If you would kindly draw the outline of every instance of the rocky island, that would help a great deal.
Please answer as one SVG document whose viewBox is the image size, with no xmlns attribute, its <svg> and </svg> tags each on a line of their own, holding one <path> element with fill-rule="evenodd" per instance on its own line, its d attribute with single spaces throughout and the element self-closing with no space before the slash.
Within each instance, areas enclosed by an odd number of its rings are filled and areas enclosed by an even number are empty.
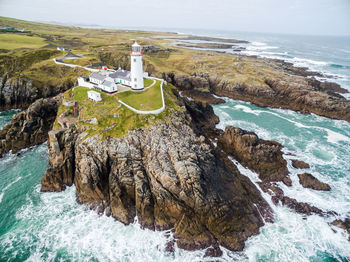
<svg viewBox="0 0 350 262">
<path fill-rule="evenodd" d="M 33 23 L 26 26 L 33 34 L 27 36 L 41 38 L 45 42 L 35 50 L 6 50 L 0 57 L 0 109 L 20 108 L 25 110 L 13 117 L 12 121 L 0 131 L 0 155 L 35 145 L 48 140 L 49 156 L 49 166 L 41 182 L 41 192 L 59 192 L 74 184 L 78 202 L 127 225 L 137 220 L 143 228 L 154 230 L 172 230 L 177 246 L 186 250 L 205 249 L 208 256 L 221 256 L 221 246 L 234 251 L 243 250 L 245 241 L 251 236 L 256 235 L 264 224 L 274 222 L 273 207 L 262 197 L 262 192 L 268 192 L 274 205 L 284 205 L 300 213 L 334 217 L 336 212 L 326 212 L 309 204 L 284 195 L 280 182 L 289 187 L 292 183 L 280 143 L 261 139 L 255 134 L 230 125 L 223 131 L 216 128 L 219 121 L 211 105 L 224 102 L 219 96 L 247 101 L 263 107 L 285 108 L 304 113 L 310 113 L 350 122 L 350 102 L 341 95 L 345 90 L 335 83 L 321 82 L 314 78 L 316 73 L 295 67 L 283 61 L 210 51 L 188 49 L 194 46 L 168 45 L 175 40 L 201 40 L 219 42 L 207 47 L 225 48 L 228 42 L 233 45 L 243 41 L 223 40 L 190 36 L 185 37 L 170 33 L 161 36 L 151 32 L 136 32 L 74 28 L 67 35 L 64 27 L 51 25 L 54 33 L 42 32 L 41 25 Z M 167 81 L 163 87 L 166 109 L 158 115 L 139 115 L 122 106 L 119 99 L 131 99 L 132 94 L 120 93 L 117 101 L 113 96 L 101 94 L 103 99 L 98 105 L 87 98 L 87 89 L 76 85 L 76 77 L 87 77 L 98 66 L 130 69 L 129 38 L 140 36 L 144 47 L 144 68 L 150 75 Z M 54 62 L 62 53 L 53 49 L 57 45 L 64 45 L 75 50 L 82 58 L 69 61 L 73 67 L 62 66 Z M 332 190 L 327 184 L 304 172 L 299 177 L 300 183 L 306 188 L 316 190 Z M 261 182 L 256 185 L 247 177 L 241 174 L 233 160 L 257 173 Z M 72 106 L 67 105 L 68 100 L 78 102 L 79 115 L 74 115 Z M 159 85 L 145 91 L 151 98 L 158 91 Z M 294 160 L 295 165 L 307 170 L 309 164 Z M 166 250 L 171 252 L 175 243 L 170 239 Z M 13 19 L 13 26 L 19 26 L 26 22 Z M 144 106 L 148 99 L 141 100 L 140 104 L 134 106 Z M 10 23 L 6 18 L 1 18 L 0 23 Z M 107 43 L 100 40 L 108 34 Z M 339 219 L 337 225 L 345 225 Z"/>
</svg>

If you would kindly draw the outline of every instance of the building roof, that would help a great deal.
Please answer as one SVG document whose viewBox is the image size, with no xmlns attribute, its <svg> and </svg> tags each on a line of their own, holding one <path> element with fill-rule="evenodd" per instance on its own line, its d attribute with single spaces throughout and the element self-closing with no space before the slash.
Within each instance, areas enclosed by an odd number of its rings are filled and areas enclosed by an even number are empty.
<svg viewBox="0 0 350 262">
<path fill-rule="evenodd" d="M 93 90 L 89 91 L 88 92 L 88 93 L 93 94 L 99 96 L 100 96 L 100 93 L 99 93 L 95 91 L 91 91 Z"/>
<path fill-rule="evenodd" d="M 114 83 L 110 81 L 106 80 L 104 80 L 102 84 L 103 85 L 109 87 L 114 87 Z"/>
<path fill-rule="evenodd" d="M 91 78 L 92 78 L 103 81 L 106 77 L 106 76 L 95 72 L 91 74 L 90 77 Z"/>
<path fill-rule="evenodd" d="M 135 43 L 131 46 L 135 47 L 139 47 L 140 46 L 135 40 Z"/>
<path fill-rule="evenodd" d="M 115 78 L 113 79 L 117 78 L 129 81 L 131 81 L 130 71 L 119 69 L 113 73 L 109 74 L 110 79 L 111 78 Z"/>
</svg>

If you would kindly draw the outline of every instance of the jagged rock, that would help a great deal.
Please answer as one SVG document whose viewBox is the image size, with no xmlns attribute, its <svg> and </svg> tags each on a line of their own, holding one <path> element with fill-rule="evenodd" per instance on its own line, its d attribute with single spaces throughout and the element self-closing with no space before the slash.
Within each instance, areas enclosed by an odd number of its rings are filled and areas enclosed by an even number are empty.
<svg viewBox="0 0 350 262">
<path fill-rule="evenodd" d="M 304 173 L 302 174 L 298 174 L 299 181 L 301 185 L 305 188 L 310 188 L 315 190 L 324 191 L 330 191 L 330 189 L 331 189 L 329 185 L 320 181 L 312 175 L 308 173 Z"/>
<path fill-rule="evenodd" d="M 331 224 L 340 228 L 344 230 L 348 233 L 349 237 L 348 236 L 348 241 L 350 241 L 350 219 L 348 218 L 343 219 L 345 220 L 338 219 L 333 221 Z"/>
<path fill-rule="evenodd" d="M 298 201 L 292 198 L 285 196 L 282 199 L 282 204 L 294 210 L 299 213 L 309 215 L 313 213 L 321 215 L 325 214 L 324 213 L 322 210 L 316 207 L 312 206 L 307 203 L 302 202 L 298 202 Z"/>
<path fill-rule="evenodd" d="M 73 184 L 75 163 L 74 162 L 75 158 L 74 156 L 75 142 L 77 134 L 76 130 L 73 128 L 69 129 L 63 129 L 50 131 L 48 134 L 49 136 L 48 142 L 49 154 L 49 163 L 50 165 L 41 181 L 41 192 L 59 192 L 65 189 L 66 185 L 70 186 Z"/>
<path fill-rule="evenodd" d="M 215 247 L 211 247 L 207 248 L 206 252 L 205 253 L 205 257 L 218 257 L 222 256 L 222 252 L 223 253 L 221 249 L 219 248 L 221 247 L 216 246 Z"/>
<path fill-rule="evenodd" d="M 294 159 L 292 161 L 292 165 L 294 168 L 301 169 L 305 169 L 310 168 L 309 164 L 303 161 Z"/>
<path fill-rule="evenodd" d="M 237 127 L 227 126 L 224 133 L 219 137 L 218 144 L 223 150 L 243 165 L 253 170 L 259 174 L 259 178 L 264 182 L 274 182 L 281 181 L 290 187 L 291 184 L 291 180 L 288 175 L 287 163 L 282 156 L 282 145 L 274 141 L 270 141 L 259 139 L 255 133 L 245 131 Z"/>
<path fill-rule="evenodd" d="M 0 130 L 0 156 L 12 150 L 12 153 L 15 153 L 22 149 L 42 143 L 47 140 L 49 129 L 50 131 L 55 120 L 58 108 L 58 102 L 54 99 L 39 99 L 31 105 L 28 109 L 13 116 L 12 121 Z"/>
<path fill-rule="evenodd" d="M 183 112 L 175 112 L 164 121 L 157 122 L 146 129 L 130 130 L 129 135 L 121 138 L 109 138 L 102 140 L 98 137 L 86 137 L 82 133 L 77 135 L 75 143 L 67 138 L 74 137 L 69 129 L 50 134 L 50 167 L 43 180 L 47 182 L 54 181 L 53 190 L 61 190 L 65 182 L 61 177 L 63 167 L 67 166 L 67 160 L 74 165 L 74 180 L 78 201 L 100 209 L 105 208 L 116 219 L 126 224 L 132 223 L 136 215 L 142 227 L 160 230 L 174 229 L 175 240 L 180 248 L 191 250 L 202 248 L 223 246 L 231 250 L 242 250 L 246 239 L 250 236 L 257 234 L 264 221 L 273 221 L 272 211 L 255 186 L 245 176 L 241 175 L 235 165 L 223 154 L 217 151 L 202 137 L 194 131 L 191 122 L 191 117 Z M 219 254 L 219 250 L 215 249 L 212 255 Z M 57 181 L 61 182 L 61 187 L 55 186 Z M 46 189 L 51 187 L 45 183 Z M 57 140 L 58 146 L 53 146 Z M 74 152 L 67 155 L 69 150 Z"/>
</svg>

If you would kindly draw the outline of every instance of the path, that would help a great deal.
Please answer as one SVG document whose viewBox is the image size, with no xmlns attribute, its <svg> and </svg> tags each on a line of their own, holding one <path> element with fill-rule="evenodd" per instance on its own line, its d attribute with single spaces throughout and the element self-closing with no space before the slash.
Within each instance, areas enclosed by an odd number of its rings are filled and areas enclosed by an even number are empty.
<svg viewBox="0 0 350 262">
<path fill-rule="evenodd" d="M 97 72 L 101 71 L 98 69 L 94 69 L 78 65 L 70 64 L 58 61 L 58 60 L 54 58 L 53 60 L 56 64 L 61 65 L 63 65 L 74 68 L 78 67 L 82 68 L 91 72 Z"/>
</svg>

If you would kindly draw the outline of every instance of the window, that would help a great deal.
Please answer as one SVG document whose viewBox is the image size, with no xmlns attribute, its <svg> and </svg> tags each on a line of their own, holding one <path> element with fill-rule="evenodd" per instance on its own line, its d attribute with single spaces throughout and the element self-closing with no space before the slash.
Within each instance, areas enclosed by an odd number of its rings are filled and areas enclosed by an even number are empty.
<svg viewBox="0 0 350 262">
<path fill-rule="evenodd" d="M 134 62 L 136 62 L 136 58 L 134 58 Z"/>
<path fill-rule="evenodd" d="M 137 78 L 134 78 L 134 82 L 138 81 L 137 80 Z"/>
</svg>

